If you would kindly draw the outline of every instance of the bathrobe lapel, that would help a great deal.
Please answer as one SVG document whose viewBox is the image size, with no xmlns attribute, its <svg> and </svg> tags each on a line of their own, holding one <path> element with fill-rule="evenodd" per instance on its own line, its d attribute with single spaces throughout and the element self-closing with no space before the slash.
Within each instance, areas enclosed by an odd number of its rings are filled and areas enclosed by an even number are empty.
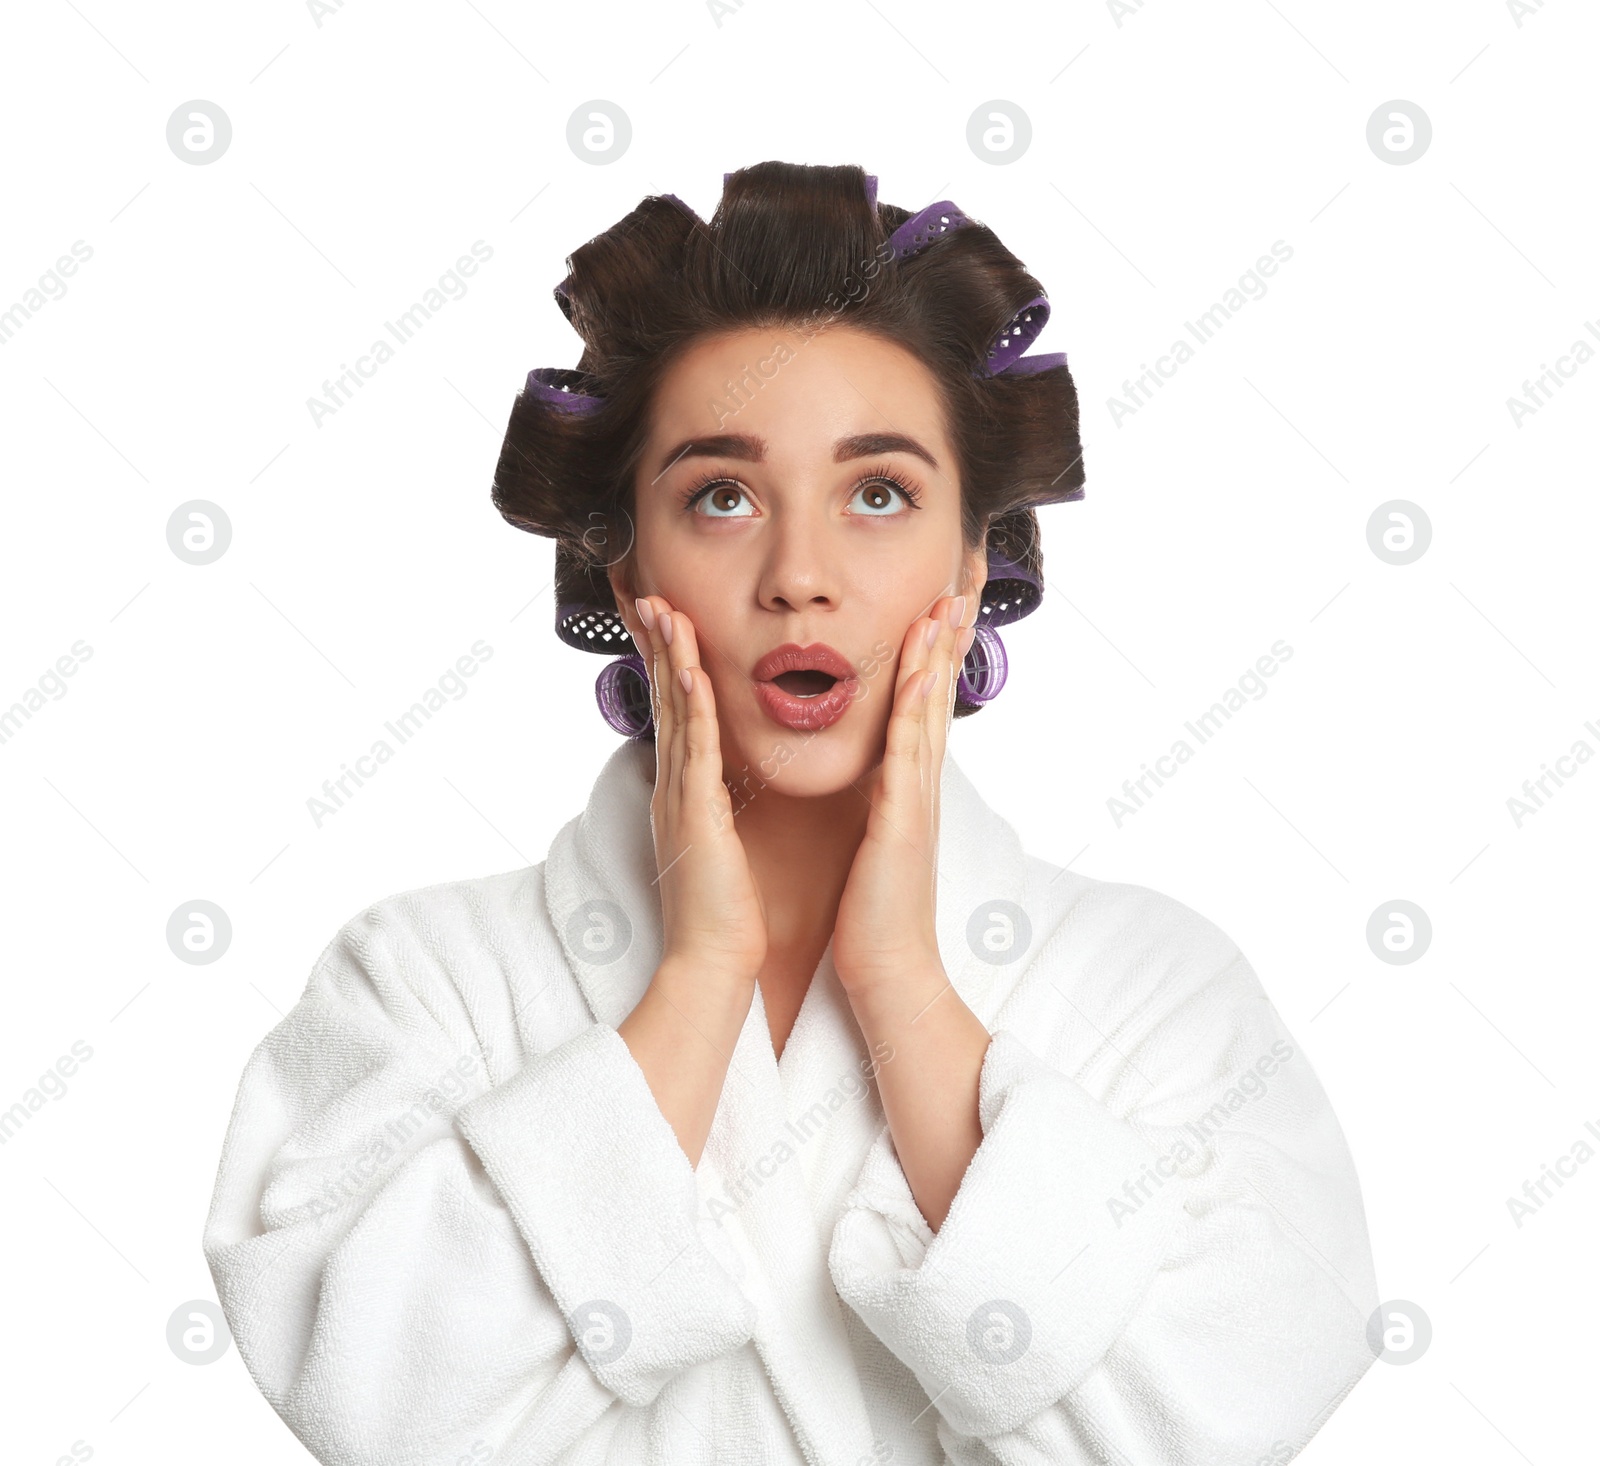
<svg viewBox="0 0 1600 1466">
<path fill-rule="evenodd" d="M 703 1227 L 759 1310 L 753 1339 L 789 1420 L 814 1466 L 851 1466 L 874 1448 L 873 1434 L 826 1256 L 833 1226 L 872 1144 L 887 1127 L 874 1080 L 875 1064 L 839 983 L 830 941 L 778 1061 L 759 988 L 738 1038 L 696 1179 Z M 544 868 L 549 915 L 586 1003 L 597 1020 L 618 1027 L 640 1000 L 660 960 L 662 933 L 649 809 L 655 774 L 654 749 L 646 743 L 619 746 L 600 772 L 585 810 L 557 833 Z M 951 985 L 987 1025 L 1012 976 L 1033 956 L 1034 939 L 1026 929 L 1025 859 L 1011 826 L 989 809 L 946 753 L 942 782 L 937 937 Z"/>
</svg>

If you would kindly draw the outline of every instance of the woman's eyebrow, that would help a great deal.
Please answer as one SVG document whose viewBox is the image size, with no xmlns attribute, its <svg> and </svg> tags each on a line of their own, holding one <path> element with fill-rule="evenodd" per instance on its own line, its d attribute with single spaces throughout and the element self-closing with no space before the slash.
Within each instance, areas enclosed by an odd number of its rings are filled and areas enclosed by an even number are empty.
<svg viewBox="0 0 1600 1466">
<path fill-rule="evenodd" d="M 940 468 L 933 454 L 912 437 L 898 433 L 873 433 L 841 438 L 835 444 L 834 461 L 841 463 L 860 458 L 897 452 L 906 453 L 920 458 L 936 471 Z"/>
<path fill-rule="evenodd" d="M 765 461 L 767 449 L 765 440 L 757 436 L 744 434 L 724 434 L 685 440 L 672 449 L 663 459 L 658 469 L 657 478 L 681 459 L 697 457 L 721 457 L 753 462 Z M 844 437 L 835 442 L 833 458 L 837 464 L 865 457 L 901 452 L 920 458 L 937 471 L 939 466 L 933 454 L 911 436 L 898 433 L 871 433 Z"/>
</svg>

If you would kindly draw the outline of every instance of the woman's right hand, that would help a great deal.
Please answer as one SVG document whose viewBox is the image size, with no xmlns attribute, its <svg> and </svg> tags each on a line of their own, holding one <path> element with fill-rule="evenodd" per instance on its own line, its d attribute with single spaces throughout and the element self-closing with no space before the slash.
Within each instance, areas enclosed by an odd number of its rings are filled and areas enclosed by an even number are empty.
<svg viewBox="0 0 1600 1466">
<path fill-rule="evenodd" d="M 631 629 L 637 644 L 642 630 L 649 640 L 639 647 L 649 669 L 657 767 L 651 814 L 663 924 L 663 966 L 672 965 L 699 980 L 703 973 L 753 985 L 767 954 L 767 930 L 762 900 L 736 827 L 730 797 L 724 784 L 719 728 L 710 680 L 699 661 L 696 631 L 687 616 L 657 594 L 634 601 L 641 629 Z"/>
</svg>

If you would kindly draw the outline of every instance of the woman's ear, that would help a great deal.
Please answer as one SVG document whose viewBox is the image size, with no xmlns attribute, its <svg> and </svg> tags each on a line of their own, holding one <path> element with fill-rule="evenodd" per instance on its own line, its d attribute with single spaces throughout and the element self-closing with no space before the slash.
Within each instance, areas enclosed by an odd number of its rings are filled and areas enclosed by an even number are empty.
<svg viewBox="0 0 1600 1466">
<path fill-rule="evenodd" d="M 625 627 L 638 645 L 649 646 L 649 638 L 638 616 L 635 604 L 636 592 L 633 585 L 632 556 L 627 555 L 607 567 L 607 574 L 618 613 Z"/>
<path fill-rule="evenodd" d="M 986 540 L 975 549 L 966 553 L 963 568 L 965 589 L 962 593 L 973 597 L 975 607 L 981 604 L 981 596 L 988 577 L 988 556 Z"/>
</svg>

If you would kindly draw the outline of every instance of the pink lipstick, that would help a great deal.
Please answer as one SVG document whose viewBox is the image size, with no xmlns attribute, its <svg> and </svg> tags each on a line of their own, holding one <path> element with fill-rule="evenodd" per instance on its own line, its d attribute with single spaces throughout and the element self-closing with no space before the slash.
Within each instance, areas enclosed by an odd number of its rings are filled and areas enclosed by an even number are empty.
<svg viewBox="0 0 1600 1466">
<path fill-rule="evenodd" d="M 859 682 L 853 665 L 825 642 L 803 646 L 790 642 L 772 650 L 759 661 L 751 673 L 759 697 L 770 717 L 782 726 L 798 731 L 821 731 L 840 720 L 857 694 Z"/>
</svg>

